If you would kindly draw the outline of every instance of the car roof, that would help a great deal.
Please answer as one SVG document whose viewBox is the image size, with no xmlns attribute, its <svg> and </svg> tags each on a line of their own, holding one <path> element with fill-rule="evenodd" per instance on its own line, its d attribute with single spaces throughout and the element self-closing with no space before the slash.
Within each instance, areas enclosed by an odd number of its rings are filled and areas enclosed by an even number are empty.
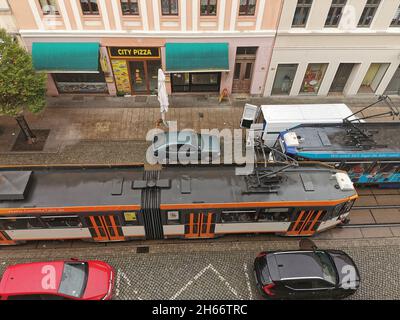
<svg viewBox="0 0 400 320">
<path fill-rule="evenodd" d="M 297 251 L 277 252 L 273 254 L 273 255 L 279 275 L 280 280 L 296 279 L 303 278 L 320 278 L 324 279 L 324 275 L 322 267 L 318 261 L 316 257 L 316 252 L 327 254 L 325 251 L 317 250 L 319 251 Z"/>
<path fill-rule="evenodd" d="M 168 132 L 161 133 L 156 136 L 164 135 L 166 137 L 166 141 L 168 144 L 179 143 L 191 143 L 197 135 L 195 132 L 191 131 L 186 131 L 172 132 L 168 131 Z M 156 142 L 160 143 L 160 140 Z"/>
<path fill-rule="evenodd" d="M 4 273 L 0 283 L 0 294 L 14 295 L 25 294 L 55 294 L 58 292 L 65 261 L 55 261 L 53 262 L 37 262 L 33 263 L 19 264 L 8 267 Z M 55 273 L 55 280 L 54 287 L 51 282 L 50 275 L 53 269 Z"/>
</svg>

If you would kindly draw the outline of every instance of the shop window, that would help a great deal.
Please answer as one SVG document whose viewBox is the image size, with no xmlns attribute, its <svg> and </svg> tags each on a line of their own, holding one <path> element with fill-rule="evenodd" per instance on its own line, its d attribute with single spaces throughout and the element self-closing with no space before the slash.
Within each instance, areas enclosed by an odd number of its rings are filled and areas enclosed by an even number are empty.
<svg viewBox="0 0 400 320">
<path fill-rule="evenodd" d="M 390 26 L 393 27 L 400 27 L 400 6 L 399 6 L 396 11 L 395 15 L 392 21 Z"/>
<path fill-rule="evenodd" d="M 286 222 L 290 220 L 290 217 L 289 208 L 268 208 L 261 210 L 258 217 L 258 221 L 263 221 Z"/>
<path fill-rule="evenodd" d="M 138 221 L 137 212 L 124 212 L 124 217 L 125 225 L 137 225 L 138 223 Z"/>
<path fill-rule="evenodd" d="M 39 219 L 35 217 L 15 217 L 17 218 L 12 218 L 2 219 L 1 221 L 3 230 L 22 230 L 39 228 L 43 228 L 43 225 Z"/>
<path fill-rule="evenodd" d="M 256 4 L 256 0 L 240 0 L 239 12 L 239 16 L 251 16 L 255 14 Z"/>
<path fill-rule="evenodd" d="M 328 64 L 309 64 L 305 74 L 300 93 L 302 93 L 317 94 L 318 92 L 326 71 Z"/>
<path fill-rule="evenodd" d="M 57 6 L 56 0 L 39 0 L 43 15 L 59 15 L 59 12 Z"/>
<path fill-rule="evenodd" d="M 291 90 L 294 79 L 297 71 L 298 65 L 299 64 L 279 64 L 276 73 L 272 90 L 272 95 L 289 95 Z"/>
<path fill-rule="evenodd" d="M 221 216 L 221 222 L 225 223 L 240 222 L 255 222 L 256 220 L 256 211 L 251 211 L 222 211 Z"/>
<path fill-rule="evenodd" d="M 292 27 L 305 27 L 307 23 L 308 17 L 312 6 L 313 0 L 298 0 L 293 20 L 292 25 Z"/>
<path fill-rule="evenodd" d="M 97 0 L 80 0 L 80 1 L 82 12 L 85 15 L 97 15 L 99 14 L 98 3 L 97 5 Z"/>
<path fill-rule="evenodd" d="M 138 0 L 121 0 L 121 4 L 122 14 L 125 15 L 139 15 L 139 9 Z"/>
<path fill-rule="evenodd" d="M 41 216 L 42 220 L 45 226 L 49 228 L 82 228 L 83 226 L 81 220 L 78 216 Z"/>
<path fill-rule="evenodd" d="M 162 14 L 163 15 L 177 15 L 179 14 L 178 5 L 178 0 L 161 0 Z"/>
<path fill-rule="evenodd" d="M 358 27 L 369 27 L 371 24 L 378 8 L 381 0 L 368 0 L 365 6 L 359 21 L 358 23 Z"/>
<path fill-rule="evenodd" d="M 217 0 L 201 0 L 200 7 L 200 12 L 201 16 L 215 16 L 217 13 Z"/>
<path fill-rule="evenodd" d="M 332 3 L 325 23 L 325 27 L 337 27 L 340 21 L 343 11 L 344 8 L 346 4 L 347 0 L 332 0 Z"/>
</svg>

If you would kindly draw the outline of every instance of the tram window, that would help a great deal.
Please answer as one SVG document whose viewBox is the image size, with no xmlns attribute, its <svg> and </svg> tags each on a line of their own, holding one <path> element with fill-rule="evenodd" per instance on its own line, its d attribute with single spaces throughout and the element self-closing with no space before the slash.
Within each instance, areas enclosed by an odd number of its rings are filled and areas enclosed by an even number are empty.
<svg viewBox="0 0 400 320">
<path fill-rule="evenodd" d="M 137 212 L 124 212 L 124 215 L 125 225 L 137 225 L 138 223 L 138 221 Z"/>
<path fill-rule="evenodd" d="M 230 222 L 252 222 L 256 221 L 256 211 L 222 211 L 221 216 L 221 222 L 229 223 Z"/>
<path fill-rule="evenodd" d="M 266 208 L 268 209 L 261 210 L 261 211 L 258 217 L 258 221 L 269 221 L 286 222 L 290 220 L 289 217 L 289 209 L 287 208 Z"/>
<path fill-rule="evenodd" d="M 17 217 L 19 218 L 10 218 L 2 221 L 3 226 L 4 230 L 17 230 L 28 229 L 43 228 L 41 221 L 37 218 L 31 217 L 33 218 L 23 218 Z"/>
<path fill-rule="evenodd" d="M 50 228 L 64 227 L 71 228 L 80 228 L 83 226 L 81 221 L 79 217 L 77 216 L 65 216 L 61 217 L 53 216 L 42 216 L 42 219 L 45 225 Z"/>
</svg>

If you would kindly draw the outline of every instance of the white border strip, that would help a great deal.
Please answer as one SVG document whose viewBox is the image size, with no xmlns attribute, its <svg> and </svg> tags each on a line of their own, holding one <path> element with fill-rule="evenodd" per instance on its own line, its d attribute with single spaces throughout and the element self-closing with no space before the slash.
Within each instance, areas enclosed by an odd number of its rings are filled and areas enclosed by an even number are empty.
<svg viewBox="0 0 400 320">
<path fill-rule="evenodd" d="M 156 0 L 154 0 L 152 1 L 153 7 L 153 11 L 154 23 L 154 27 L 156 31 L 159 31 L 160 29 L 160 14 L 158 3 L 160 1 Z"/>
<path fill-rule="evenodd" d="M 187 8 L 187 4 L 186 0 L 181 0 L 181 13 L 180 11 L 181 19 L 181 29 L 182 31 L 186 31 L 187 29 L 187 18 L 186 14 Z"/>
<path fill-rule="evenodd" d="M 256 29 L 257 31 L 261 30 L 261 26 L 263 21 L 265 8 L 266 0 L 259 0 L 259 4 L 257 16 L 256 21 Z"/>
<path fill-rule="evenodd" d="M 224 30 L 225 16 L 226 4 L 226 0 L 220 0 L 220 7 L 216 10 L 219 10 L 218 17 L 218 30 L 220 31 Z"/>
<path fill-rule="evenodd" d="M 118 5 L 118 0 L 112 0 L 112 5 L 116 27 L 117 30 L 122 30 L 122 27 L 120 13 Z"/>
<path fill-rule="evenodd" d="M 233 0 L 232 3 L 231 17 L 230 22 L 230 29 L 231 31 L 235 30 L 236 23 L 238 12 L 239 3 L 238 0 Z"/>
<path fill-rule="evenodd" d="M 64 21 L 65 26 L 67 30 L 71 30 L 72 28 L 69 18 L 68 13 L 67 13 L 65 5 L 64 0 L 59 0 L 58 2 L 58 6 L 59 8 Z"/>
<path fill-rule="evenodd" d="M 142 18 L 142 22 L 144 31 L 148 31 L 149 30 L 148 15 L 146 0 L 140 0 L 140 7 L 139 11 Z"/>
<path fill-rule="evenodd" d="M 104 27 L 106 30 L 110 30 L 111 29 L 110 24 L 109 18 L 106 5 L 105 0 L 99 0 L 99 2 L 101 13 L 102 18 L 104 26 Z"/>
<path fill-rule="evenodd" d="M 42 20 L 37 7 L 36 4 L 35 0 L 28 0 L 33 15 L 38 29 L 44 30 L 44 24 Z"/>
<path fill-rule="evenodd" d="M 79 9 L 77 5 L 76 0 L 72 0 L 71 3 L 71 5 L 74 16 L 78 30 L 83 30 L 83 27 L 80 14 Z"/>
</svg>

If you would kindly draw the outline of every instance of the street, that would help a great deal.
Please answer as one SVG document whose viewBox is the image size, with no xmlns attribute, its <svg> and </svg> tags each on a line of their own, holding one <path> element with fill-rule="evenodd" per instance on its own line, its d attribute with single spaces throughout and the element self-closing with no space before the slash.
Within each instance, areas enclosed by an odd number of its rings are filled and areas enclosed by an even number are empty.
<svg viewBox="0 0 400 320">
<path fill-rule="evenodd" d="M 149 253 L 137 253 L 137 242 L 107 244 L 107 246 L 99 244 L 83 244 L 75 248 L 63 248 L 62 243 L 54 248 L 30 249 L 22 247 L 2 249 L 0 264 L 0 273 L 9 265 L 25 262 L 67 259 L 72 257 L 84 259 L 101 259 L 112 265 L 117 272 L 116 281 L 115 299 L 122 300 L 130 299 L 137 300 L 213 299 L 218 300 L 257 300 L 262 299 L 256 288 L 252 269 L 254 258 L 258 252 L 266 250 L 286 250 L 298 248 L 298 239 L 288 239 L 265 236 L 256 237 L 240 237 L 239 240 L 229 238 L 201 241 L 190 241 L 146 242 L 145 245 L 149 245 Z M 320 249 L 342 249 L 353 258 L 361 273 L 361 285 L 358 292 L 349 299 L 398 299 L 400 295 L 398 280 L 400 276 L 400 238 L 341 240 L 314 240 Z"/>
</svg>

